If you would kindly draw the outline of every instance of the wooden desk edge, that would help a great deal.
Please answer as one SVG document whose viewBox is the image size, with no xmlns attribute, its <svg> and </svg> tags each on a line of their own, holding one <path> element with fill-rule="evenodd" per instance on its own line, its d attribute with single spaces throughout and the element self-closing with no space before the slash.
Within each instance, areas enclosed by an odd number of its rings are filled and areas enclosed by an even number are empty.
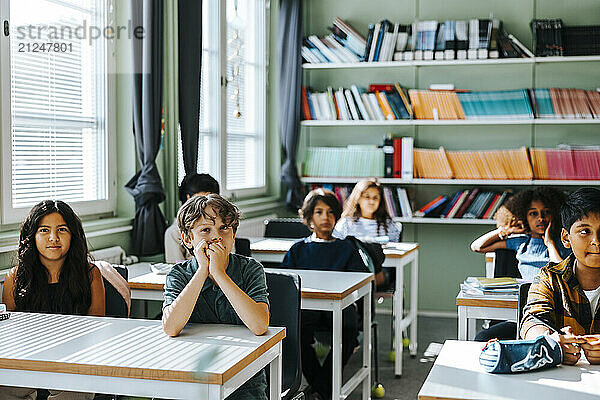
<svg viewBox="0 0 600 400">
<path fill-rule="evenodd" d="M 0 369 L 6 369 L 21 370 L 82 375 L 102 376 L 123 378 L 146 379 L 166 381 L 218 384 L 222 383 L 222 374 L 209 373 L 204 375 L 200 380 L 195 379 L 192 372 L 140 368 L 98 365 L 90 364 L 75 364 L 62 362 L 58 362 L 34 360 L 19 360 L 0 358 Z"/>
<path fill-rule="evenodd" d="M 270 349 L 279 342 L 283 340 L 286 336 L 286 328 L 284 328 L 272 337 L 266 342 L 260 346 L 242 360 L 241 360 L 235 365 L 221 375 L 221 384 L 225 383 L 243 369 L 260 356 Z"/>
<path fill-rule="evenodd" d="M 518 305 L 518 300 L 502 300 L 496 299 L 496 300 L 481 298 L 456 298 L 456 306 L 470 306 L 479 307 L 502 308 L 506 308 L 517 309 Z"/>
<path fill-rule="evenodd" d="M 341 300 L 347 296 L 354 291 L 364 286 L 374 280 L 374 276 L 372 274 L 367 277 L 341 293 L 321 292 L 301 292 L 301 298 L 320 299 Z"/>
<path fill-rule="evenodd" d="M 128 281 L 129 285 L 131 289 L 155 290 L 165 291 L 164 290 L 164 284 L 155 283 L 141 282 L 134 282 Z"/>
<path fill-rule="evenodd" d="M 414 247 L 412 249 L 408 250 L 407 250 L 402 254 L 393 253 L 385 254 L 386 257 L 393 258 L 401 258 L 405 257 L 411 253 L 415 252 L 415 251 L 419 250 L 420 246 L 420 244 L 416 243 L 414 243 Z M 392 251 L 398 251 L 395 249 L 389 249 Z M 384 254 L 385 252 L 386 248 L 385 250 L 384 248 Z"/>
<path fill-rule="evenodd" d="M 19 360 L 0 358 L 0 369 L 9 369 L 81 375 L 104 376 L 122 378 L 147 379 L 153 380 L 211 384 L 223 384 L 240 371 L 276 344 L 286 337 L 286 329 L 284 328 L 229 369 L 221 373 L 204 373 L 198 376 L 194 376 L 193 372 L 154 369 L 86 364 L 79 364 L 34 360 Z"/>
</svg>

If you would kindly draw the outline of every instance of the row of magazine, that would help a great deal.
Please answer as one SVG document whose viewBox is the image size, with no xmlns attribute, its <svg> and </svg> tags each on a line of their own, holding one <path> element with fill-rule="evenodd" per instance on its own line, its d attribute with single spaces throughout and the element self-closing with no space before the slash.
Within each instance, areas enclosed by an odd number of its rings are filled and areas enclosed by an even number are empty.
<svg viewBox="0 0 600 400">
<path fill-rule="evenodd" d="M 566 88 L 500 90 L 494 91 L 440 90 L 427 90 L 407 89 L 397 82 L 390 84 L 372 84 L 365 88 L 353 85 L 348 88 L 339 87 L 337 90 L 329 86 L 325 92 L 318 92 L 302 85 L 302 108 L 304 120 L 400 120 L 404 119 L 457 120 L 512 119 L 600 119 L 600 91 Z"/>
</svg>

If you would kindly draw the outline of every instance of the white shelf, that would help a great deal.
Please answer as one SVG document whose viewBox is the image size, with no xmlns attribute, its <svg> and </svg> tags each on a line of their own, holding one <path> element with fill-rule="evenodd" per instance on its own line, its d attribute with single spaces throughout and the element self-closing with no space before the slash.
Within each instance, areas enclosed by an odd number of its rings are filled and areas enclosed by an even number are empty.
<svg viewBox="0 0 600 400">
<path fill-rule="evenodd" d="M 306 63 L 302 64 L 302 68 L 306 70 L 346 69 L 373 68 L 388 68 L 403 67 L 426 66 L 487 65 L 514 64 L 533 64 L 544 63 L 581 62 L 600 61 L 600 56 L 578 56 L 574 57 L 546 57 L 524 58 L 491 59 L 473 60 L 427 60 L 368 62 L 346 63 Z"/>
<path fill-rule="evenodd" d="M 468 225 L 495 225 L 496 221 L 491 219 L 479 219 L 447 218 L 427 218 L 423 217 L 421 218 L 417 217 L 407 218 L 403 217 L 394 218 L 394 221 L 405 223 L 430 224 L 445 224 Z"/>
<path fill-rule="evenodd" d="M 383 121 L 379 120 L 305 120 L 301 121 L 301 125 L 310 127 L 339 126 L 474 126 L 497 125 L 538 125 L 589 124 L 600 124 L 600 119 L 481 119 L 479 120 L 387 120 Z"/>
<path fill-rule="evenodd" d="M 541 186 L 545 185 L 552 186 L 600 186 L 600 180 L 489 180 L 475 179 L 471 180 L 457 179 L 419 179 L 405 180 L 397 178 L 378 178 L 378 181 L 382 184 L 409 185 L 446 185 L 479 186 Z M 367 178 L 365 177 L 301 177 L 302 183 L 343 184 L 354 184 L 359 180 Z"/>
</svg>

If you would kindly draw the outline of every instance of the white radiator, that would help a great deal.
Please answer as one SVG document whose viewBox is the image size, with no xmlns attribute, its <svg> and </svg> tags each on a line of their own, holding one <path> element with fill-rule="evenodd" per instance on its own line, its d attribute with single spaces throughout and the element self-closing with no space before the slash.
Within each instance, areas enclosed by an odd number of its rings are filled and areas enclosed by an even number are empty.
<svg viewBox="0 0 600 400">
<path fill-rule="evenodd" d="M 276 214 L 271 214 L 263 216 L 254 218 L 246 219 L 241 220 L 237 231 L 236 236 L 242 238 L 259 237 L 263 237 L 265 228 L 264 221 L 272 218 L 276 218 Z"/>
<path fill-rule="evenodd" d="M 125 251 L 119 246 L 114 246 L 108 248 L 91 251 L 90 254 L 94 260 L 99 260 L 106 261 L 110 263 L 119 265 L 123 264 L 125 259 L 126 255 Z"/>
</svg>

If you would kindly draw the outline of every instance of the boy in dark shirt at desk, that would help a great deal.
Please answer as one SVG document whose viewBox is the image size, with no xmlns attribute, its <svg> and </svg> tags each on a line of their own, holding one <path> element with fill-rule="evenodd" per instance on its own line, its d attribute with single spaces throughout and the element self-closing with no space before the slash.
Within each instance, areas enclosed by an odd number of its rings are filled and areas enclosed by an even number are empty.
<svg viewBox="0 0 600 400">
<path fill-rule="evenodd" d="M 592 364 L 600 364 L 600 310 L 598 306 L 600 297 L 600 190 L 595 188 L 582 188 L 569 195 L 561 209 L 562 228 L 561 239 L 564 246 L 571 249 L 573 253 L 561 262 L 556 264 L 552 262 L 542 268 L 534 280 L 530 289 L 522 323 L 520 333 L 525 339 L 533 339 L 548 332 L 561 346 L 563 354 L 563 364 L 576 364 L 583 350 L 588 361 Z M 547 326 L 555 326 L 561 332 L 552 332 Z"/>
<path fill-rule="evenodd" d="M 283 267 L 303 269 L 338 271 L 369 272 L 354 243 L 348 239 L 344 240 L 333 238 L 332 233 L 336 223 L 341 215 L 341 207 L 334 193 L 328 190 L 320 189 L 315 189 L 308 194 L 299 213 L 304 222 L 314 234 L 294 244 L 286 254 L 282 263 Z M 322 327 L 332 331 L 332 320 L 331 313 L 322 311 L 303 310 L 301 316 L 301 348 L 303 373 L 311 387 L 313 399 L 330 398 L 332 386 L 332 353 L 330 352 L 321 367 L 319 363 L 315 350 L 312 346 L 315 341 L 315 330 Z M 354 303 L 343 310 L 342 321 L 342 367 L 346 364 L 358 342 L 358 312 Z"/>
<path fill-rule="evenodd" d="M 192 259 L 174 265 L 166 278 L 162 321 L 163 329 L 169 336 L 178 336 L 188 322 L 201 323 L 246 325 L 256 336 L 266 333 L 269 323 L 269 306 L 265 275 L 262 265 L 251 258 L 231 253 L 240 216 L 238 208 L 217 194 L 210 194 L 206 196 L 194 196 L 183 205 L 177 215 L 178 226 L 182 233 L 183 242 L 194 255 Z M 262 370 L 233 393 L 227 399 L 245 400 L 266 399 L 266 377 Z"/>
</svg>

